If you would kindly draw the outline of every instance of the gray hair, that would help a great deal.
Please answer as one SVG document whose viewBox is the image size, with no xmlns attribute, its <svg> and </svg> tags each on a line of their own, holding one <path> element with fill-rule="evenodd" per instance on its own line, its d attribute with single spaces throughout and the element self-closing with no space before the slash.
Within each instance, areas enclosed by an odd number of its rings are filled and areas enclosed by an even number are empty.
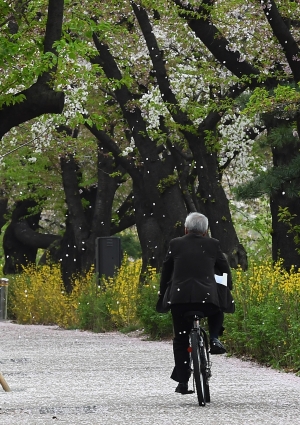
<svg viewBox="0 0 300 425">
<path fill-rule="evenodd" d="M 206 216 L 200 213 L 196 212 L 191 212 L 186 218 L 185 223 L 185 227 L 189 233 L 190 232 L 204 234 L 207 232 L 208 228 L 208 220 Z"/>
</svg>

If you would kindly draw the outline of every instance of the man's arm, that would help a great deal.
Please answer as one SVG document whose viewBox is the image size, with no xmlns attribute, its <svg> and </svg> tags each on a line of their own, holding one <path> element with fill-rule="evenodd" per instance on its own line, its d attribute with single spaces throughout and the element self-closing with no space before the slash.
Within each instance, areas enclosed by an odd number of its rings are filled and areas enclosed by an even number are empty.
<svg viewBox="0 0 300 425">
<path fill-rule="evenodd" d="M 230 290 L 232 290 L 232 279 L 231 270 L 227 260 L 219 245 L 217 255 L 215 266 L 215 267 L 220 274 L 227 273 L 227 285 Z"/>
<path fill-rule="evenodd" d="M 171 246 L 169 246 L 167 254 L 164 260 L 161 273 L 160 284 L 160 296 L 163 296 L 167 288 L 168 283 L 171 279 L 172 278 L 174 262 L 171 249 Z"/>
</svg>

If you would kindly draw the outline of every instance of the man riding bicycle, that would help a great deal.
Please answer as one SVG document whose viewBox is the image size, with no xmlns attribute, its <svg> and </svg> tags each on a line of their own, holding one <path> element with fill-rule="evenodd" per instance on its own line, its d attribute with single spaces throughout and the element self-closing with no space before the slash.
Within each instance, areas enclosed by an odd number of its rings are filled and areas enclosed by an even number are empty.
<svg viewBox="0 0 300 425">
<path fill-rule="evenodd" d="M 234 304 L 230 292 L 232 285 L 230 268 L 224 255 L 221 250 L 219 241 L 208 236 L 208 217 L 195 212 L 188 215 L 185 222 L 185 235 L 171 240 L 170 245 L 162 269 L 160 284 L 159 304 L 163 298 L 169 284 L 170 285 L 169 302 L 172 315 L 174 331 L 173 348 L 175 365 L 171 378 L 179 383 L 175 391 L 184 394 L 189 394 L 188 383 L 190 377 L 188 348 L 189 344 L 189 335 L 192 325 L 192 321 L 185 318 L 186 311 L 201 311 L 208 320 L 210 340 L 210 354 L 224 354 L 226 350 L 222 343 L 218 339 L 223 330 L 224 311 L 230 313 L 234 312 Z M 219 298 L 222 297 L 215 279 L 216 269 L 218 274 L 226 273 L 228 278 L 226 291 L 226 306 L 224 309 L 224 301 Z"/>
</svg>

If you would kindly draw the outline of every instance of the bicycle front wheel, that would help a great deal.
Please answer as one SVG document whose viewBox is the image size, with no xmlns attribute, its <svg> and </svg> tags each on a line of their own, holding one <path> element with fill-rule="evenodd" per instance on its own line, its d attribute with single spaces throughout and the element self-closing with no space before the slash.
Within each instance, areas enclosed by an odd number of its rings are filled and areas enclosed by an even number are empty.
<svg viewBox="0 0 300 425">
<path fill-rule="evenodd" d="M 191 354 L 193 365 L 193 372 L 196 388 L 199 406 L 206 406 L 206 393 L 205 389 L 206 385 L 206 377 L 203 372 L 203 368 L 201 365 L 201 350 L 200 343 L 200 336 L 195 332 L 191 332 Z"/>
</svg>

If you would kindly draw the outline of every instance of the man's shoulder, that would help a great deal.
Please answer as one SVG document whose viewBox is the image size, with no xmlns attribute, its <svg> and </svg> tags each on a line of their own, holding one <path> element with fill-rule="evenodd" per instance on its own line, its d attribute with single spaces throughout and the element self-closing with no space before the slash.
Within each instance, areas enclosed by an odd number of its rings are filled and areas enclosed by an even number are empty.
<svg viewBox="0 0 300 425">
<path fill-rule="evenodd" d="M 171 239 L 170 244 L 174 244 L 181 243 L 184 239 L 186 235 L 182 236 L 181 236 Z"/>
<path fill-rule="evenodd" d="M 216 251 L 220 250 L 220 244 L 219 240 L 211 237 L 203 237 L 201 241 L 201 245 L 207 249 L 211 250 Z"/>
<path fill-rule="evenodd" d="M 213 243 L 217 245 L 220 244 L 219 240 L 215 238 L 209 237 L 210 238 L 206 238 L 212 242 L 210 243 Z"/>
</svg>

